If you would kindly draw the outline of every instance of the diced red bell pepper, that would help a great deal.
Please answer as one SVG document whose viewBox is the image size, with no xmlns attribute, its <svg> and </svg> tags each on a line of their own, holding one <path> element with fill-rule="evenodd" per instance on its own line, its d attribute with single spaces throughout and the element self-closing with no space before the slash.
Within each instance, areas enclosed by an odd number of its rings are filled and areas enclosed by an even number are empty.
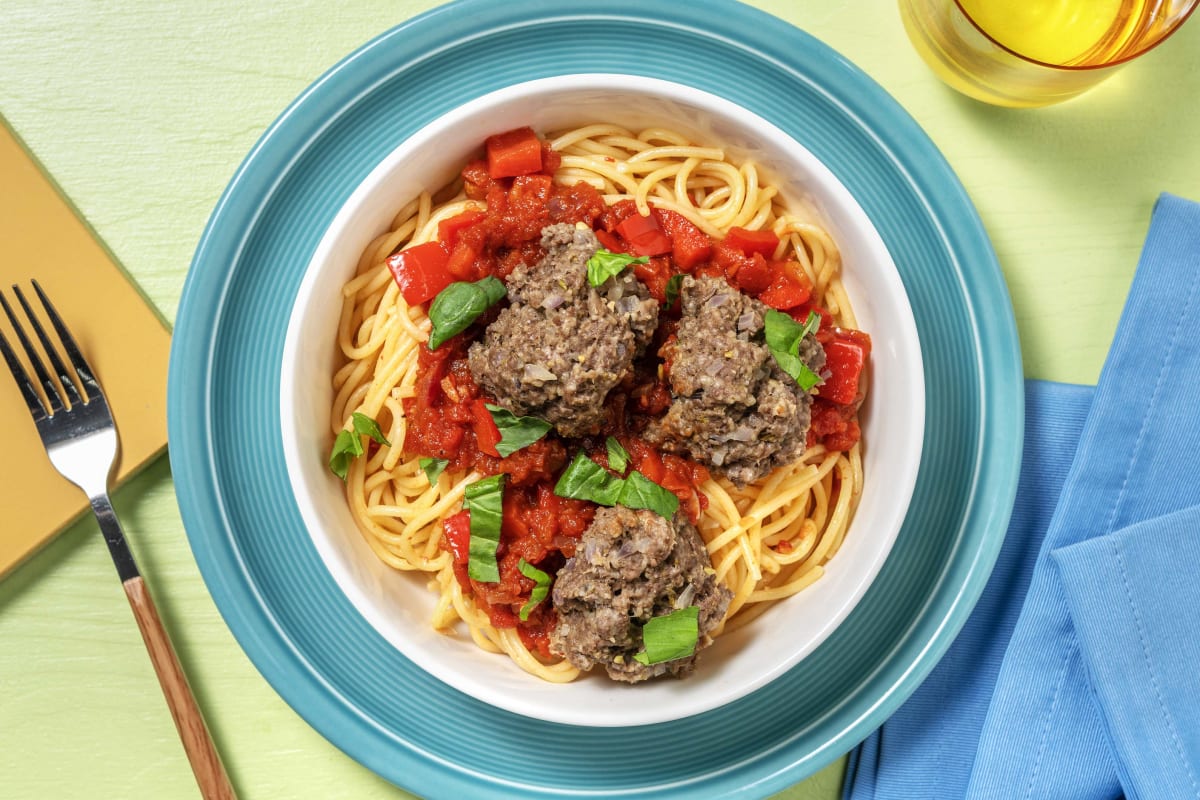
<svg viewBox="0 0 1200 800">
<path fill-rule="evenodd" d="M 652 297 L 659 303 L 666 303 L 666 288 L 671 276 L 671 270 L 670 259 L 656 256 L 649 259 L 647 263 L 633 263 L 634 274 L 646 287 Z"/>
<path fill-rule="evenodd" d="M 439 222 L 438 227 L 438 240 L 444 244 L 449 251 L 453 252 L 458 242 L 459 234 L 465 229 L 470 227 L 486 217 L 486 212 L 478 210 L 468 210 Z"/>
<path fill-rule="evenodd" d="M 487 154 L 489 176 L 494 179 L 519 176 L 539 172 L 542 167 L 542 144 L 533 130 L 527 126 L 488 137 L 485 143 Z"/>
<path fill-rule="evenodd" d="M 495 182 L 488 173 L 488 166 L 486 160 L 478 159 L 467 164 L 461 172 L 463 182 L 464 192 L 468 198 L 475 200 L 484 200 Z"/>
<path fill-rule="evenodd" d="M 695 278 L 714 278 L 727 280 L 727 273 L 722 267 L 714 262 L 702 263 L 695 268 L 692 273 Z"/>
<path fill-rule="evenodd" d="M 789 259 L 784 261 L 775 261 L 771 263 L 781 272 L 785 274 L 794 282 L 806 287 L 812 288 L 812 281 L 807 273 L 798 261 Z"/>
<path fill-rule="evenodd" d="M 544 174 L 552 176 L 558 169 L 561 165 L 561 155 L 552 149 L 549 142 L 541 142 L 541 154 L 542 162 L 540 172 Z"/>
<path fill-rule="evenodd" d="M 472 586 L 468 571 L 470 540 L 470 514 L 465 509 L 445 519 L 442 524 L 443 532 L 441 547 L 451 553 L 454 562 L 453 567 L 456 579 L 461 587 L 465 590 L 470 591 Z"/>
<path fill-rule="evenodd" d="M 758 299 L 769 306 L 778 310 L 789 310 L 808 302 L 812 294 L 812 287 L 803 273 L 798 270 L 788 269 L 786 264 L 781 265 L 776 262 L 775 277 L 770 286 L 758 295 Z M 799 280 L 794 276 L 798 273 L 803 280 Z"/>
<path fill-rule="evenodd" d="M 661 454 L 654 448 L 640 440 L 630 440 L 628 451 L 631 457 L 632 466 L 653 482 L 660 483 L 666 473 L 666 468 Z"/>
<path fill-rule="evenodd" d="M 450 255 L 446 264 L 446 271 L 451 275 L 453 280 L 462 281 L 471 281 L 475 279 L 473 268 L 479 253 L 466 243 L 462 242 L 455 246 Z"/>
<path fill-rule="evenodd" d="M 807 319 L 810 312 L 816 312 L 820 318 L 818 331 L 827 331 L 833 328 L 834 324 L 832 316 L 827 310 L 810 302 L 806 302 L 797 307 L 788 310 L 787 313 L 794 319 L 799 322 L 804 323 Z M 822 338 L 819 333 L 818 340 Z"/>
<path fill-rule="evenodd" d="M 636 202 L 631 199 L 617 201 L 609 206 L 605 206 L 598 220 L 599 226 L 610 233 L 615 231 L 618 225 L 627 218 L 638 214 Z"/>
<path fill-rule="evenodd" d="M 473 415 L 472 424 L 476 437 L 478 450 L 486 454 L 498 458 L 501 456 L 495 446 L 502 439 L 495 422 L 486 407 L 484 399 L 477 399 L 472 402 L 472 411 Z"/>
<path fill-rule="evenodd" d="M 470 523 L 470 514 L 465 509 L 443 520 L 443 533 L 445 544 L 457 564 L 467 564 L 469 559 Z"/>
<path fill-rule="evenodd" d="M 694 266 L 708 259 L 712 252 L 712 239 L 681 214 L 667 209 L 654 208 L 652 213 L 671 240 L 672 244 L 672 257 L 676 265 L 685 272 L 690 272 Z"/>
<path fill-rule="evenodd" d="M 761 254 L 756 253 L 744 260 L 737 270 L 733 277 L 734 284 L 740 290 L 754 296 L 758 296 L 769 288 L 775 276 L 774 272 Z"/>
<path fill-rule="evenodd" d="M 616 226 L 616 232 L 628 243 L 630 252 L 638 256 L 652 256 L 661 255 L 672 251 L 672 240 L 660 226 L 658 220 L 652 215 L 646 216 L 634 215 L 628 217 Z"/>
<path fill-rule="evenodd" d="M 860 377 L 865 364 L 868 350 L 861 342 L 840 336 L 824 343 L 826 367 L 830 374 L 820 386 L 819 396 L 837 404 L 848 405 L 855 402 L 858 394 Z"/>
<path fill-rule="evenodd" d="M 449 253 L 445 246 L 436 241 L 413 246 L 388 257 L 387 264 L 406 302 L 413 306 L 429 301 L 455 280 L 447 268 Z"/>
<path fill-rule="evenodd" d="M 442 348 L 437 351 L 430 351 L 426 349 L 419 352 L 419 368 L 414 395 L 420 406 L 424 409 L 430 409 L 439 405 L 444 395 L 442 380 L 447 375 L 450 349 Z"/>
<path fill-rule="evenodd" d="M 621 253 L 625 252 L 626 245 L 619 237 L 614 234 L 598 228 L 594 232 L 598 240 L 603 247 L 611 252 L 617 253 Z"/>
<path fill-rule="evenodd" d="M 720 276 L 736 288 L 751 295 L 756 295 L 767 288 L 774 277 L 766 260 L 762 254 L 758 253 L 747 255 L 731 243 L 727 238 L 716 243 L 713 249 L 713 264 L 720 269 Z M 700 265 L 694 272 L 698 275 L 709 276 L 712 271 L 707 265 Z"/>
<path fill-rule="evenodd" d="M 732 227 L 725 237 L 725 241 L 747 255 L 759 253 L 766 258 L 772 258 L 780 241 L 777 235 L 772 230 L 763 230 L 753 231 L 739 227 Z"/>
<path fill-rule="evenodd" d="M 872 343 L 870 335 L 863 331 L 837 327 L 831 322 L 827 325 L 823 325 L 823 330 L 818 332 L 817 338 L 823 345 L 835 340 L 842 340 L 855 344 L 863 349 L 865 354 L 869 356 L 872 349 Z M 813 308 L 820 313 L 823 309 Z"/>
</svg>

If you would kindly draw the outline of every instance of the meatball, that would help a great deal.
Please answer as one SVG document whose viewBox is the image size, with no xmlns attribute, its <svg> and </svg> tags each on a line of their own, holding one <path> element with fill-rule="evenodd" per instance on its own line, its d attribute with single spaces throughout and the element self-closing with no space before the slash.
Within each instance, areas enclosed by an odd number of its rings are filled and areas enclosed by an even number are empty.
<svg viewBox="0 0 1200 800">
<path fill-rule="evenodd" d="M 658 305 L 628 269 L 595 288 L 588 283 L 586 262 L 600 246 L 589 229 L 560 223 L 544 229 L 542 243 L 547 255 L 532 268 L 517 267 L 506 282 L 511 304 L 487 327 L 483 341 L 472 344 L 467 358 L 473 378 L 503 406 L 515 414 L 537 416 L 553 424 L 561 435 L 570 437 L 596 433 L 604 420 L 603 403 L 610 390 L 631 372 L 633 360 L 644 350 L 658 323 Z"/>
<path fill-rule="evenodd" d="M 749 483 L 798 458 L 805 450 L 813 398 L 779 367 L 761 335 L 768 306 L 735 290 L 720 278 L 684 278 L 681 287 L 681 316 L 676 339 L 669 352 L 672 402 L 665 415 L 650 425 L 645 437 L 666 451 L 682 454 L 707 464 L 739 486 Z M 823 348 L 811 334 L 800 341 L 799 356 L 814 372 L 820 373 L 826 363 Z"/>
<path fill-rule="evenodd" d="M 550 649 L 584 671 L 602 665 L 612 679 L 632 683 L 663 675 L 687 676 L 694 668 L 699 650 L 711 642 L 710 634 L 723 619 L 733 594 L 717 581 L 702 538 L 682 513 L 669 520 L 651 511 L 616 507 L 600 509 L 579 542 L 576 553 L 557 574 L 552 597 L 559 621 L 551 636 Z M 695 653 L 688 657 L 647 665 L 633 658 L 643 647 L 641 629 L 651 618 L 690 606 L 698 606 L 699 637 Z"/>
</svg>

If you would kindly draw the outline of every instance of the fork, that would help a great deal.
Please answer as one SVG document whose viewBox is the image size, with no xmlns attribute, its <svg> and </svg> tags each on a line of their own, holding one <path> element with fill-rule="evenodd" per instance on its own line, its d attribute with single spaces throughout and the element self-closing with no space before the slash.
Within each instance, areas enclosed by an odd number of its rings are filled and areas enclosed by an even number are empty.
<svg viewBox="0 0 1200 800">
<path fill-rule="evenodd" d="M 1 290 L 0 302 L 38 380 L 32 381 L 1 330 L 0 349 L 28 406 L 53 466 L 87 494 L 135 617 L 203 797 L 207 800 L 232 800 L 236 797 L 179 661 L 127 543 L 108 496 L 108 479 L 116 458 L 118 438 L 111 412 L 97 379 L 62 320 L 36 280 L 31 283 L 78 379 L 78 385 L 18 285 L 11 288 L 49 361 L 56 377 L 52 377 Z M 39 383 L 45 398 L 38 395 Z"/>
</svg>

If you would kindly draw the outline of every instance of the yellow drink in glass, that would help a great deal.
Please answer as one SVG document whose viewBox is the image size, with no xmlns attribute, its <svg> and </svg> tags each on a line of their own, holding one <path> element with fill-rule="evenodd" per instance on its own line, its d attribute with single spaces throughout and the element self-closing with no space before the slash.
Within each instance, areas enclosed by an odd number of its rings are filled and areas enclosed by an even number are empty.
<svg viewBox="0 0 1200 800">
<path fill-rule="evenodd" d="M 1185 21 L 1200 0 L 899 0 L 902 19 L 911 40 L 922 57 L 945 82 L 963 93 L 989 103 L 1018 107 L 1045 105 L 1074 97 L 1112 74 L 1116 67 L 1158 45 Z"/>
</svg>

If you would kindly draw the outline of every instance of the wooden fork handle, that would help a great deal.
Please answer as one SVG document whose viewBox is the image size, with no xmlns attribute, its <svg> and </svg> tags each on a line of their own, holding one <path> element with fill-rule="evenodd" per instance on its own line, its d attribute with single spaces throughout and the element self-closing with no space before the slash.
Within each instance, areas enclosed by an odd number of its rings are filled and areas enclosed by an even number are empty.
<svg viewBox="0 0 1200 800">
<path fill-rule="evenodd" d="M 168 704 L 202 795 L 205 800 L 236 800 L 235 794 L 181 666 L 142 577 L 138 576 L 124 580 L 123 585 Z"/>
</svg>

